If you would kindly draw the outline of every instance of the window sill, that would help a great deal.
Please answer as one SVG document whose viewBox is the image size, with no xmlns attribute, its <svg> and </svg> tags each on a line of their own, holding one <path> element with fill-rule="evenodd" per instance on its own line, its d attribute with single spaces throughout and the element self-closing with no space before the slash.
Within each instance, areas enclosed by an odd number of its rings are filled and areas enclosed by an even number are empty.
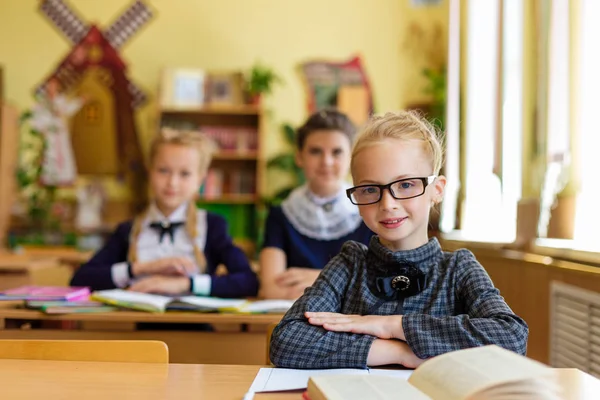
<svg viewBox="0 0 600 400">
<path fill-rule="evenodd" d="M 494 249 L 500 249 L 505 248 L 513 244 L 514 238 L 510 238 L 505 235 L 478 235 L 468 234 L 459 230 L 455 230 L 450 232 L 440 234 L 440 239 L 445 242 L 451 242 L 457 244 L 463 244 L 466 246 L 471 245 L 475 245 L 478 247 Z"/>
<path fill-rule="evenodd" d="M 591 264 L 596 266 L 600 266 L 600 250 L 597 245 L 595 246 L 567 239 L 559 239 L 537 238 L 531 250 L 538 254 L 549 256 L 556 259 Z"/>
<path fill-rule="evenodd" d="M 566 239 L 556 239 L 538 238 L 530 248 L 516 248 L 514 242 L 499 236 L 495 238 L 482 236 L 466 235 L 462 232 L 458 230 L 446 233 L 441 233 L 439 236 L 443 247 L 448 250 L 455 250 L 461 248 L 470 248 L 475 247 L 479 249 L 496 250 L 514 250 L 541 256 L 546 256 L 556 260 L 560 260 L 600 267 L 600 246 L 582 243 Z"/>
</svg>

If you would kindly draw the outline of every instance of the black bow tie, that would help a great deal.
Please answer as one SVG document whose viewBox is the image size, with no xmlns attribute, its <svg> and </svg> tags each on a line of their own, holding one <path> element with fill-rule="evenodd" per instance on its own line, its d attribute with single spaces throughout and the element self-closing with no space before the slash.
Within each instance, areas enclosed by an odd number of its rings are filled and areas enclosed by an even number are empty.
<svg viewBox="0 0 600 400">
<path fill-rule="evenodd" d="M 162 221 L 160 222 L 152 222 L 149 226 L 154 229 L 158 231 L 159 235 L 159 240 L 161 244 L 163 239 L 165 233 L 168 233 L 172 243 L 174 243 L 174 230 L 180 226 L 184 225 L 184 222 L 178 222 Z"/>
</svg>

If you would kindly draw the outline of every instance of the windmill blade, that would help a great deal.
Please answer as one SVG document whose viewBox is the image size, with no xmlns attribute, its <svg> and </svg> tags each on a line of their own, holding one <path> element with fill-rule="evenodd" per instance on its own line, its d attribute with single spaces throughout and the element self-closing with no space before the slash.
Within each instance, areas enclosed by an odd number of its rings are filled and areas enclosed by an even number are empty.
<svg viewBox="0 0 600 400">
<path fill-rule="evenodd" d="M 128 89 L 131 95 L 132 101 L 132 106 L 135 110 L 136 109 L 140 107 L 146 103 L 147 99 L 147 97 L 145 93 L 137 86 L 132 82 L 129 82 Z"/>
<path fill-rule="evenodd" d="M 152 18 L 153 14 L 150 8 L 140 0 L 136 0 L 132 6 L 126 11 L 104 32 L 105 36 L 112 46 L 117 49 L 121 47 L 125 43 L 144 25 Z"/>
<path fill-rule="evenodd" d="M 58 67 L 57 71 L 50 77 L 57 80 L 61 87 L 62 91 L 68 92 L 72 88 L 77 85 L 82 78 L 82 74 L 74 69 L 70 64 L 66 63 Z M 38 86 L 35 90 L 35 96 L 46 96 L 47 92 L 48 79 L 46 81 Z"/>
<path fill-rule="evenodd" d="M 77 43 L 85 36 L 89 29 L 89 26 L 71 9 L 61 0 L 41 0 L 40 9 L 45 16 L 52 22 L 53 22 L 57 29 L 61 31 L 73 44 Z"/>
</svg>

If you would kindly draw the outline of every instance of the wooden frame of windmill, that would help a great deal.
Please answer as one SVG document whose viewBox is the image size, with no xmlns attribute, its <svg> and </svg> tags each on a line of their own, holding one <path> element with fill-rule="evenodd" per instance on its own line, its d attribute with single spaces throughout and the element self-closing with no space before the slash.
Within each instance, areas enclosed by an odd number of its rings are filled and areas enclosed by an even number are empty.
<svg viewBox="0 0 600 400">
<path fill-rule="evenodd" d="M 88 24 L 62 0 L 42 0 L 39 9 L 73 46 L 70 51 L 36 89 L 37 94 L 44 95 L 51 81 L 57 82 L 65 94 L 84 95 L 88 100 L 83 108 L 71 119 L 71 137 L 78 173 L 82 175 L 101 176 L 120 176 L 136 195 L 132 197 L 129 213 L 133 214 L 146 204 L 146 171 L 134 117 L 135 110 L 147 101 L 144 92 L 128 79 L 126 64 L 119 55 L 119 49 L 152 18 L 153 13 L 143 1 L 137 0 L 104 31 L 94 24 Z"/>
</svg>

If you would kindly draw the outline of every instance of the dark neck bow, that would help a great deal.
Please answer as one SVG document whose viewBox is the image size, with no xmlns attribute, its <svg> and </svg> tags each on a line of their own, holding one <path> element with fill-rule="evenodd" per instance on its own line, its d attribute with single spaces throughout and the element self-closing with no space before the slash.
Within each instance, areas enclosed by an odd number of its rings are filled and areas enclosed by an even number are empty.
<svg viewBox="0 0 600 400">
<path fill-rule="evenodd" d="M 175 229 L 185 224 L 181 222 L 159 221 L 161 222 L 152 222 L 149 226 L 153 229 L 157 230 L 159 234 L 159 242 L 161 243 L 166 232 L 169 236 L 172 244 L 174 241 L 174 233 Z"/>
</svg>

